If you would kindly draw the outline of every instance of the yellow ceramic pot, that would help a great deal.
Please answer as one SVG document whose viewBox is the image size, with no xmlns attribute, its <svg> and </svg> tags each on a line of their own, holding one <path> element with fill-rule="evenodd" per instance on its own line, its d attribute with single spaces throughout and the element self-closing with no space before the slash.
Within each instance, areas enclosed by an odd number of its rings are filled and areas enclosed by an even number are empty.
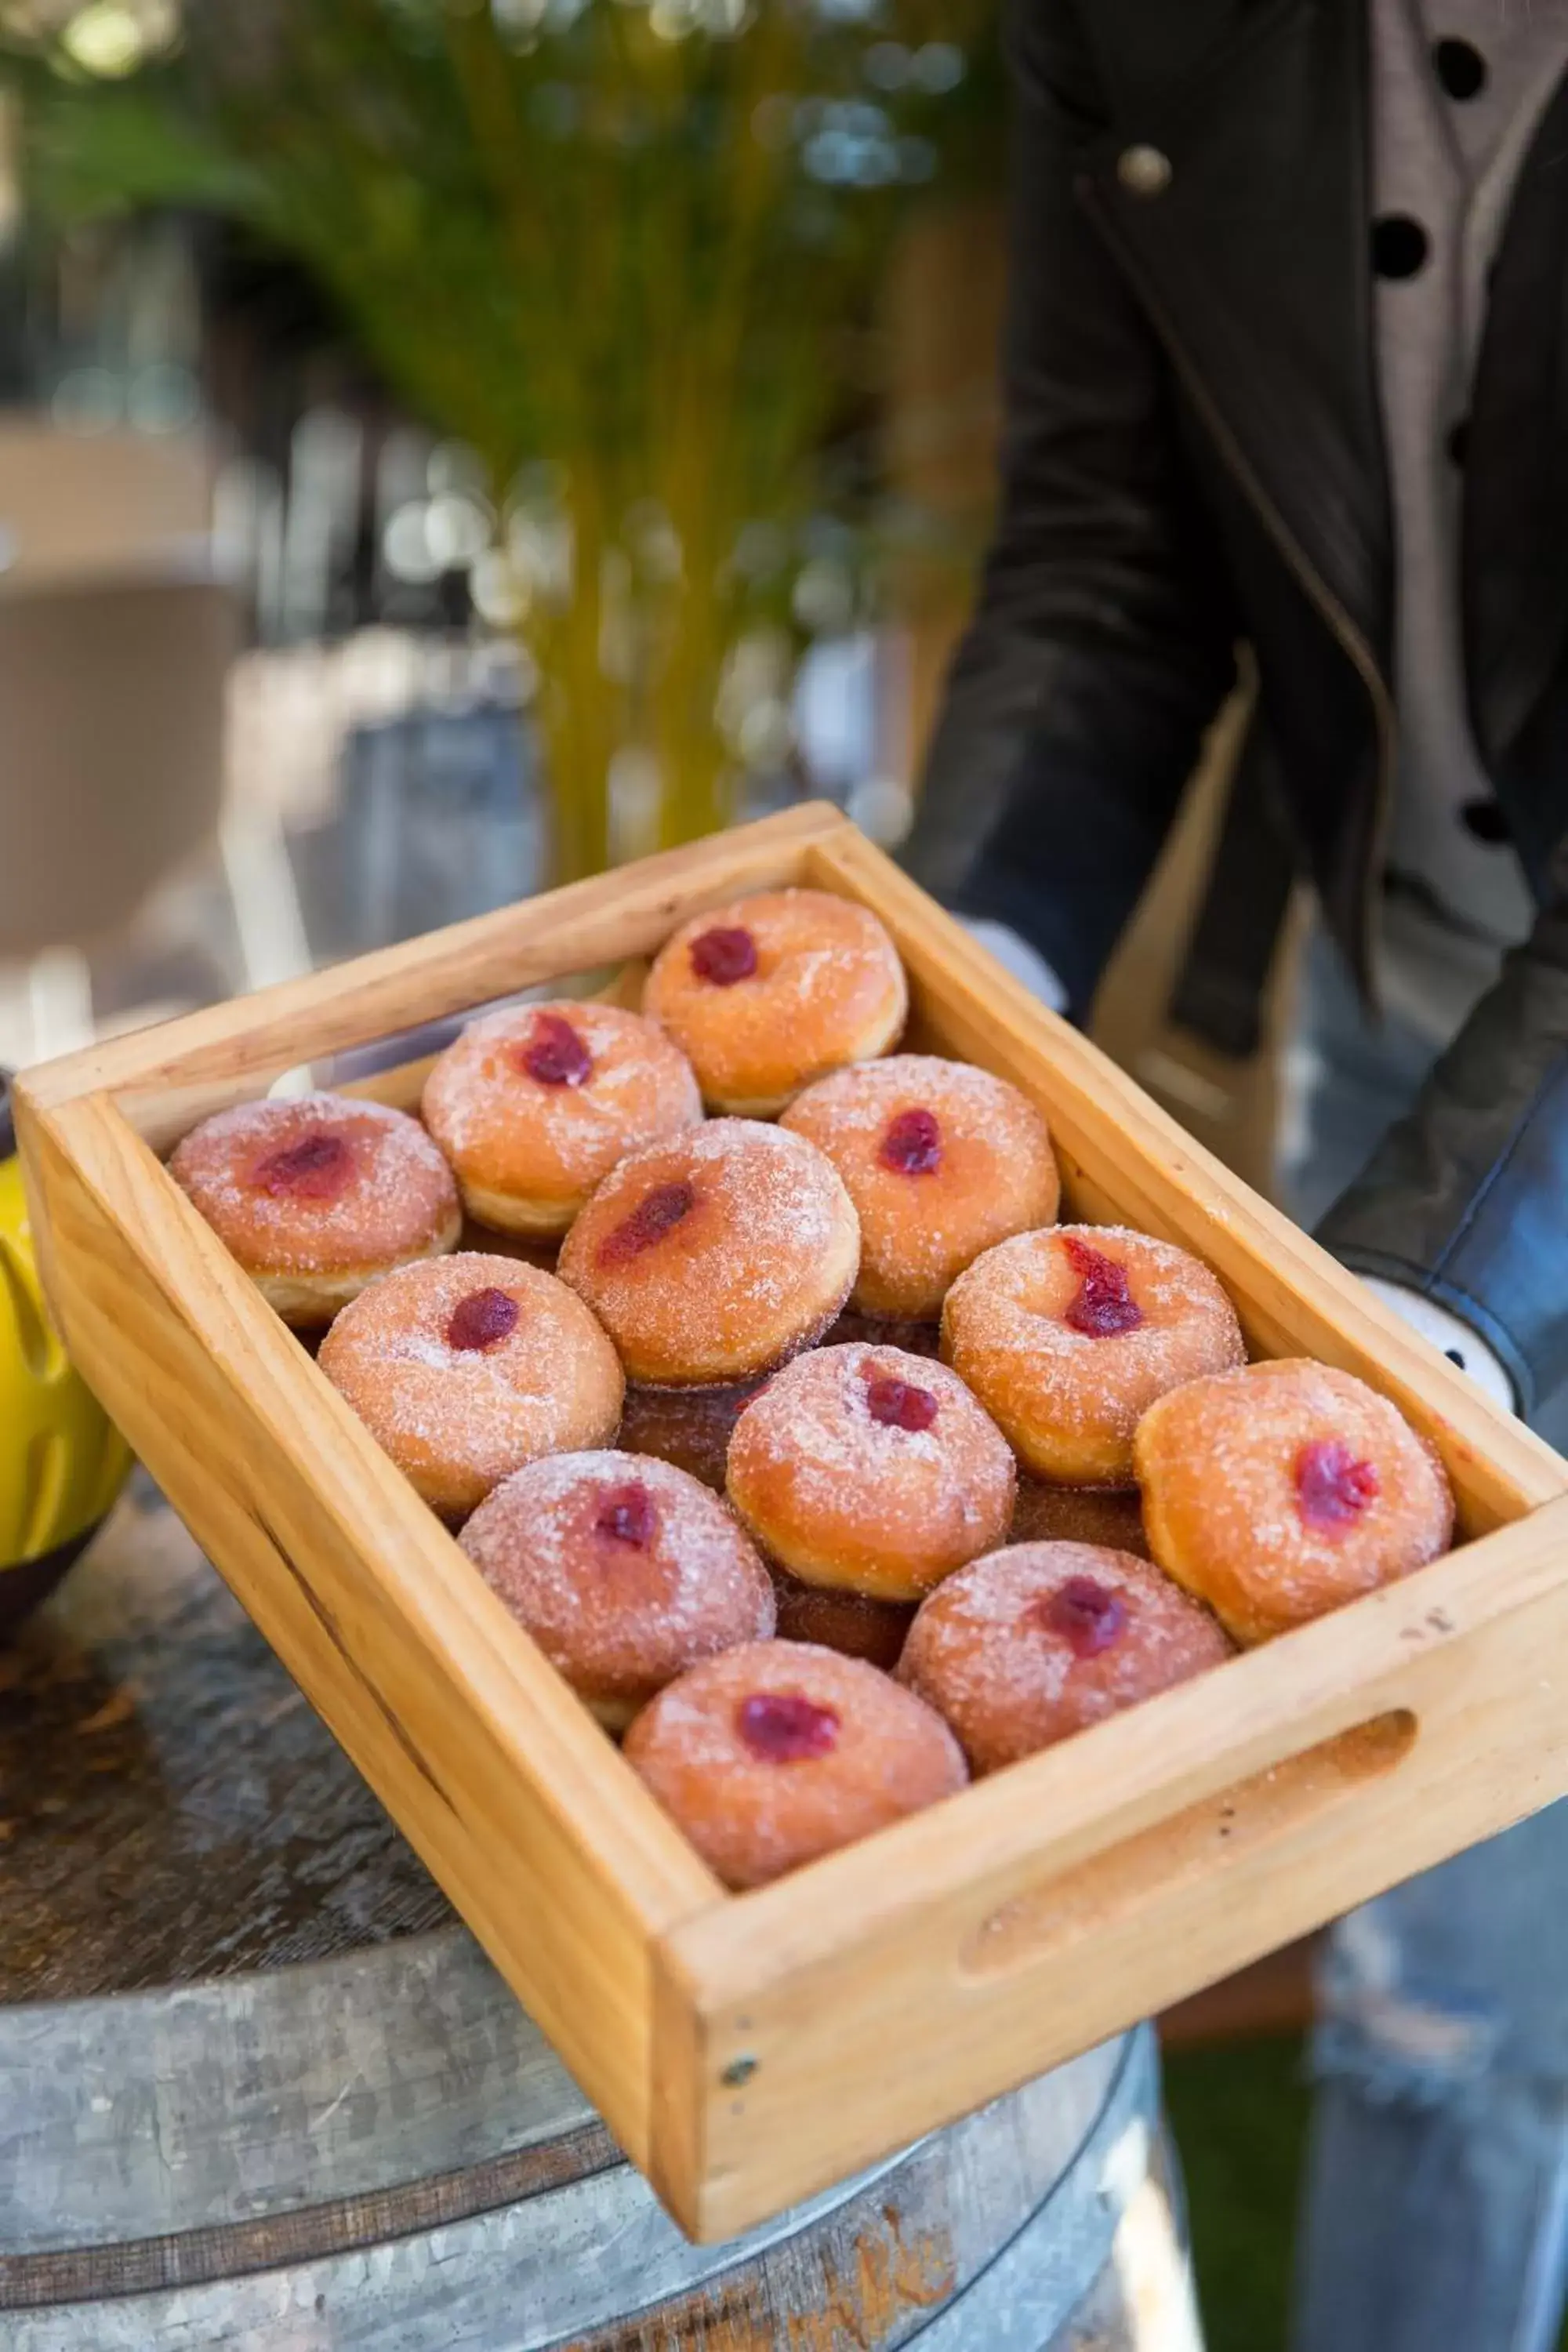
<svg viewBox="0 0 1568 2352">
<path fill-rule="evenodd" d="M 131 1457 L 121 1438 L 69 1363 L 47 1316 L 32 1251 L 20 1167 L 14 1156 L 0 1156 L 0 1636 L 58 1582 L 113 1503 L 126 1477 Z M 8 1154 L 12 1144 L 0 1077 L 0 1155 Z"/>
</svg>

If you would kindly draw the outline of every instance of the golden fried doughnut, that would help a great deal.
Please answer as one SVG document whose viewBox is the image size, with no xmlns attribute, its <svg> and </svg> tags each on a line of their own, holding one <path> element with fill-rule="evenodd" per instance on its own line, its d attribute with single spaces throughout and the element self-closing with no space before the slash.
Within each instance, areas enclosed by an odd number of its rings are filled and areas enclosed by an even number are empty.
<svg viewBox="0 0 1568 2352">
<path fill-rule="evenodd" d="M 696 1480 L 667 1464 L 616 1450 L 563 1453 L 535 1460 L 505 1479 L 477 1508 L 461 1533 L 460 1546 L 543 1653 L 608 1729 L 620 1732 L 656 1692 L 689 1668 L 731 1647 L 771 1637 L 777 1615 L 773 1583 L 749 1538 L 721 1501 Z"/>
<path fill-rule="evenodd" d="M 1132 1482 L 1132 1434 L 1142 1413 L 1166 1389 L 1244 1361 L 1243 1338 L 1231 1302 L 1207 1266 L 1176 1245 L 1124 1228 L 1064 1226 L 1016 1237 L 984 1254 L 954 1283 L 942 1311 L 942 1352 L 1005 1432 L 1026 1471 L 1064 1486 L 1127 1486 Z"/>
<path fill-rule="evenodd" d="M 554 1276 L 514 1259 L 463 1251 L 437 1262 L 406 1267 L 371 1285 L 337 1318 L 321 1348 L 318 1363 L 420 1494 L 443 1514 L 457 1517 L 472 1508 L 500 1481 L 539 1454 L 607 1444 L 616 1432 L 625 1384 L 611 1342 L 580 1299 Z"/>
<path fill-rule="evenodd" d="M 898 1677 L 935 1708 L 953 1729 L 975 1775 L 992 1772 L 1205 1669 L 1230 1655 L 1230 1645 L 1215 1620 L 1152 1567 L 1124 1552 L 1076 1541 L 1014 1545 L 977 1560 L 951 1577 L 921 1605 L 905 1645 Z"/>
<path fill-rule="evenodd" d="M 803 1087 L 831 1070 L 885 1053 L 898 1040 L 907 1014 L 907 985 L 898 952 L 878 917 L 853 900 L 810 889 L 786 889 L 750 897 L 689 919 L 668 941 L 650 968 L 642 1009 L 664 1026 L 691 1061 L 705 1099 L 715 1111 L 772 1117 Z"/>
<path fill-rule="evenodd" d="M 950 1571 L 1005 1539 L 1015 1502 L 1016 1469 L 1006 1440 L 956 1375 L 940 1363 L 868 1344 L 819 1349 L 795 1360 L 767 1383 L 739 1417 L 728 1451 L 727 1488 L 731 1502 L 770 1557 L 804 1581 L 849 1590 L 880 1601 L 917 1601 Z"/>
<path fill-rule="evenodd" d="M 852 1303 L 863 1315 L 934 1320 L 951 1283 L 983 1252 L 1014 1234 L 1050 1223 L 1058 1207 L 1059 1180 L 1045 1119 L 1016 1087 L 973 1066 L 925 1055 L 900 1055 L 838 1071 L 805 1090 L 785 1110 L 781 1123 L 823 1149 L 842 1177 L 859 1216 L 862 1241 L 860 1270 Z"/>
<path fill-rule="evenodd" d="M 374 1101 L 325 1093 L 246 1104 L 207 1118 L 184 1138 L 170 1158 L 170 1173 L 283 1319 L 303 1328 L 323 1325 L 375 1276 L 401 1265 L 438 1255 L 455 1246 L 462 1224 L 457 1188 L 441 1154 L 416 1119 Z"/>
<path fill-rule="evenodd" d="M 759 1885 L 959 1790 L 967 1778 L 959 1746 L 941 1718 L 919 1698 L 863 1661 L 804 1643 L 773 1641 L 731 1650 L 670 1683 L 637 1718 L 626 1738 L 625 1752 L 661 1805 L 722 1882 L 736 1889 Z"/>
<path fill-rule="evenodd" d="M 684 1056 L 655 1024 L 612 1004 L 563 1001 L 500 1011 L 475 1020 L 437 1059 L 426 1082 L 422 1108 L 425 1123 L 455 1171 L 468 1215 L 496 1231 L 537 1235 L 562 1234 L 598 1184 L 627 1152 L 677 1135 L 701 1120 L 697 1080 Z"/>
<path fill-rule="evenodd" d="M 567 1235 L 559 1262 L 560 1276 L 585 1299 L 615 1340 L 629 1380 L 651 1386 L 733 1385 L 763 1371 L 815 1340 L 838 1313 L 853 1283 L 858 1258 L 858 1230 L 852 1205 L 832 1165 L 811 1144 L 772 1125 L 719 1118 L 673 1141 L 629 1156 L 601 1185 Z"/>
<path fill-rule="evenodd" d="M 1192 1382 L 1154 1404 L 1138 1427 L 1135 1459 L 1151 1550 L 1160 1568 L 1211 1607 L 1238 1642 L 1257 1643 L 1413 1571 L 1448 1549 L 1453 1530 L 1453 1496 L 1436 1451 L 1407 1423 L 1395 1406 L 1354 1376 L 1310 1360 L 1279 1360 Z"/>
</svg>

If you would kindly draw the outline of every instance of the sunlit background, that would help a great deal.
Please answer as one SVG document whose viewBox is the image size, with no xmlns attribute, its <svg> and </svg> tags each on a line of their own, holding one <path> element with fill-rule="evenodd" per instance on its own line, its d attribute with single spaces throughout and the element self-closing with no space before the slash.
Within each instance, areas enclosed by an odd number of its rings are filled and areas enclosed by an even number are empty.
<svg viewBox="0 0 1568 2352">
<path fill-rule="evenodd" d="M 1001 79 L 990 0 L 8 0 L 0 21 L 0 1063 L 16 1063 L 508 900 L 533 887 L 815 793 L 836 797 L 886 844 L 908 828 L 921 741 L 987 519 L 1000 276 Z"/>
</svg>

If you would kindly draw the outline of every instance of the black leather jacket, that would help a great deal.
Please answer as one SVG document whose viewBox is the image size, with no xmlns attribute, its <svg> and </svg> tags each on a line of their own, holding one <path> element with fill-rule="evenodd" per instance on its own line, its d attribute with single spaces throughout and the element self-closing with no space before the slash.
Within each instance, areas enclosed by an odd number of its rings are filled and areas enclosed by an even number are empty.
<svg viewBox="0 0 1568 2352">
<path fill-rule="evenodd" d="M 950 903 L 1011 922 L 1041 948 L 1082 1007 L 1159 851 L 1204 729 L 1229 684 L 1238 639 L 1258 656 L 1262 751 L 1245 770 L 1367 987 L 1397 719 L 1387 680 L 1393 577 L 1389 499 L 1372 355 L 1365 0 L 1021 0 L 1013 42 L 1019 93 L 1002 511 L 974 621 L 955 661 L 909 863 Z M 1465 656 L 1475 735 L 1540 909 L 1538 921 L 1363 1176 L 1331 1213 L 1322 1238 L 1351 1265 L 1415 1286 L 1472 1322 L 1511 1370 L 1527 1410 L 1568 1370 L 1568 84 L 1548 108 L 1521 175 L 1495 270 L 1468 430 L 1461 568 Z M 1239 892 L 1219 917 L 1244 929 L 1257 916 Z"/>
</svg>

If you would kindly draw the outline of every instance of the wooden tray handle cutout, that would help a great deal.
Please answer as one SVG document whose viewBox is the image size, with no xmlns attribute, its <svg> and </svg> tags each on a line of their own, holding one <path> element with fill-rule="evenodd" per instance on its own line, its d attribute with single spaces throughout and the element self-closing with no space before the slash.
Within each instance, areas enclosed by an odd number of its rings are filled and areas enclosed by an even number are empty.
<svg viewBox="0 0 1568 2352">
<path fill-rule="evenodd" d="M 1368 1780 L 1392 1771 L 1411 1753 L 1419 1725 L 1413 1711 L 1397 1708 L 1347 1729 L 1226 1789 L 1016 1897 L 991 1914 L 960 1948 L 960 1978 L 980 1985 L 1053 1958 L 1062 1946 L 1136 1909 L 1158 1892 L 1199 1875 L 1207 1876 L 1310 1824 L 1321 1834 L 1335 1835 L 1333 1816 Z"/>
</svg>

